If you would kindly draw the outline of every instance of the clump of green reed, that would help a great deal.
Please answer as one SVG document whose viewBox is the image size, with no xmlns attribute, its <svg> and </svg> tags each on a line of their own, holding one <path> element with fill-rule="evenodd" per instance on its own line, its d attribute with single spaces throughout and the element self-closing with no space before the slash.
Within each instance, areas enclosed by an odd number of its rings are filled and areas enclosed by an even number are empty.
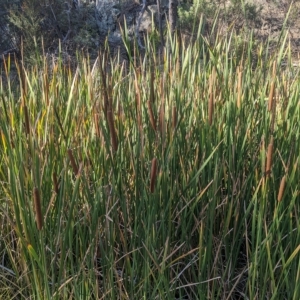
<svg viewBox="0 0 300 300">
<path fill-rule="evenodd" d="M 41 299 L 91 299 L 116 299 L 235 298 L 255 299 L 259 294 L 261 298 L 299 299 L 299 179 L 299 144 L 292 142 L 299 139 L 299 81 L 297 73 L 290 78 L 280 64 L 285 60 L 290 61 L 289 48 L 284 45 L 271 56 L 264 56 L 263 47 L 255 49 L 258 53 L 256 68 L 252 65 L 254 41 L 251 35 L 247 44 L 249 48 L 238 62 L 231 55 L 232 42 L 236 37 L 233 33 L 226 36 L 217 35 L 213 44 L 199 34 L 196 43 L 187 45 L 174 39 L 159 61 L 148 40 L 148 51 L 139 64 L 132 58 L 124 76 L 124 66 L 102 54 L 92 63 L 82 56 L 75 71 L 63 66 L 59 60 L 48 66 L 45 59 L 43 67 L 28 69 L 18 66 L 20 89 L 0 83 L 1 111 L 5 113 L 1 119 L 1 189 L 0 212 L 3 219 L 0 246 L 0 277 L 5 287 L 2 295 Z M 9 65 L 5 64 L 4 76 L 9 74 Z M 265 104 L 271 97 L 273 110 Z"/>
</svg>

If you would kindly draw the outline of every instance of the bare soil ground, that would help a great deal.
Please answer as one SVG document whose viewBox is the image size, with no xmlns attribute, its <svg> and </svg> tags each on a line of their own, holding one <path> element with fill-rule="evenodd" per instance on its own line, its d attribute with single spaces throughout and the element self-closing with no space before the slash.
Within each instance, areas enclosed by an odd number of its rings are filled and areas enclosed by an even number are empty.
<svg viewBox="0 0 300 300">
<path fill-rule="evenodd" d="M 253 29 L 255 37 L 262 41 L 266 41 L 268 38 L 270 42 L 278 43 L 277 42 L 285 23 L 288 37 L 291 46 L 293 59 L 296 63 L 300 58 L 300 0 L 251 0 L 249 1 L 244 1 L 256 9 L 254 14 L 247 17 L 250 17 L 246 19 L 240 15 L 232 13 L 231 19 L 235 22 L 235 27 L 238 31 L 244 24 Z M 217 0 L 222 10 L 222 6 L 227 8 L 233 6 L 233 2 L 238 2 L 231 0 Z M 251 9 L 247 12 L 251 13 Z"/>
</svg>

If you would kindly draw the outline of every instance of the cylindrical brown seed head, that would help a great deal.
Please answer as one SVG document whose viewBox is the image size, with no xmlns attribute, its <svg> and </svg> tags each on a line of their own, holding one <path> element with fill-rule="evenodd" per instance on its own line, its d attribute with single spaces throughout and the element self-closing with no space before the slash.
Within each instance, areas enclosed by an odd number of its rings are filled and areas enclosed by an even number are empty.
<svg viewBox="0 0 300 300">
<path fill-rule="evenodd" d="M 275 88 L 275 82 L 273 82 L 272 81 L 269 95 L 268 102 L 268 110 L 271 111 L 272 111 L 273 105 L 274 92 Z"/>
<path fill-rule="evenodd" d="M 274 137 L 272 135 L 270 142 L 268 146 L 267 158 L 266 171 L 266 176 L 269 176 L 271 171 L 272 165 L 273 148 L 274 141 Z"/>
<path fill-rule="evenodd" d="M 273 102 L 275 88 L 276 72 L 276 61 L 273 62 L 273 67 L 272 80 L 270 90 L 268 102 L 268 109 L 270 112 L 273 108 L 274 103 Z"/>
<path fill-rule="evenodd" d="M 39 191 L 37 187 L 35 187 L 33 192 L 34 200 L 35 211 L 36 217 L 36 221 L 38 230 L 41 230 L 43 226 L 43 219 L 41 209 L 41 201 Z"/>
<path fill-rule="evenodd" d="M 109 127 L 111 138 L 111 142 L 113 151 L 116 152 L 118 148 L 118 142 L 117 135 L 115 129 L 113 115 L 112 110 L 109 110 L 107 113 L 107 119 Z"/>
<path fill-rule="evenodd" d="M 153 193 L 155 188 L 156 179 L 157 175 L 157 159 L 155 158 L 152 159 L 151 167 L 150 184 L 150 192 Z"/>
<path fill-rule="evenodd" d="M 286 175 L 284 175 L 281 180 L 280 186 L 277 199 L 279 203 L 282 200 L 285 187 L 286 181 Z"/>
</svg>

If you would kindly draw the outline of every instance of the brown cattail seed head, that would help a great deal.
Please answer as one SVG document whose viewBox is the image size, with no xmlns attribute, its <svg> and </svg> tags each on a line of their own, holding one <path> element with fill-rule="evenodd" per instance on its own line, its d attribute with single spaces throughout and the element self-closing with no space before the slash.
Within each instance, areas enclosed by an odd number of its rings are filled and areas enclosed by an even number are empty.
<svg viewBox="0 0 300 300">
<path fill-rule="evenodd" d="M 113 151 L 116 152 L 117 152 L 118 146 L 118 140 L 114 124 L 113 114 L 112 110 L 108 110 L 107 115 L 107 119 L 109 127 L 111 138 L 111 142 Z"/>
<path fill-rule="evenodd" d="M 277 199 L 279 203 L 282 200 L 285 187 L 286 181 L 286 175 L 284 175 L 281 180 L 280 186 Z"/>
<path fill-rule="evenodd" d="M 152 160 L 151 168 L 150 185 L 150 192 L 153 193 L 155 188 L 156 179 L 157 175 L 157 160 L 158 159 L 154 158 Z"/>
<path fill-rule="evenodd" d="M 272 163 L 273 147 L 274 142 L 274 138 L 272 135 L 270 142 L 268 146 L 267 158 L 266 171 L 266 176 L 269 176 L 271 171 Z"/>
</svg>

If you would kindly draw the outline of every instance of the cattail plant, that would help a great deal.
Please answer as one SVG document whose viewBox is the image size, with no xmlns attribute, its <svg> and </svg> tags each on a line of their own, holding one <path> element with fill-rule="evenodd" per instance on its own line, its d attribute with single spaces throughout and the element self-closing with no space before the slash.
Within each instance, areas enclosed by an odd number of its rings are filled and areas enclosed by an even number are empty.
<svg viewBox="0 0 300 300">
<path fill-rule="evenodd" d="M 155 189 L 156 180 L 157 176 L 157 158 L 153 158 L 152 161 L 151 166 L 150 183 L 150 192 L 153 193 Z"/>
<path fill-rule="evenodd" d="M 36 217 L 36 221 L 38 230 L 41 230 L 43 226 L 43 219 L 41 209 L 41 202 L 40 195 L 39 191 L 37 187 L 35 187 L 33 191 L 34 204 Z"/>
</svg>

